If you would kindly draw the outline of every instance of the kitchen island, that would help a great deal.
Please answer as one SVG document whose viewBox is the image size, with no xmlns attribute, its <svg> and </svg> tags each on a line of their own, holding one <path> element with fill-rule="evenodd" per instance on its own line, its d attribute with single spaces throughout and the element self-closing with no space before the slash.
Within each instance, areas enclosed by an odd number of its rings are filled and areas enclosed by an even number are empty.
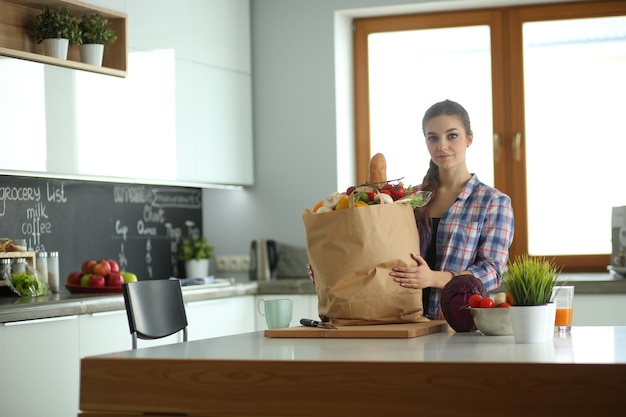
<svg viewBox="0 0 626 417">
<path fill-rule="evenodd" d="M 573 327 L 571 334 L 555 335 L 554 340 L 539 344 L 515 344 L 512 336 L 483 336 L 478 333 L 457 333 L 449 331 L 408 339 L 267 338 L 262 331 L 83 358 L 81 364 L 80 401 L 81 416 L 124 416 L 144 413 L 153 415 L 234 416 L 465 416 L 574 416 L 623 415 L 622 395 L 626 392 L 626 326 Z"/>
</svg>

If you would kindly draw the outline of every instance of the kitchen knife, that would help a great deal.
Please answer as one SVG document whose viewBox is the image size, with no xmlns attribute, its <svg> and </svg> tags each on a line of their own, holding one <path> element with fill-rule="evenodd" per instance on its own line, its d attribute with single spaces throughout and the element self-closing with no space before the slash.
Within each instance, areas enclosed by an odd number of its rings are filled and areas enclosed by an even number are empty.
<svg viewBox="0 0 626 417">
<path fill-rule="evenodd" d="M 336 329 L 336 327 L 327 323 L 314 320 L 310 319 L 306 319 L 304 318 L 300 320 L 300 324 L 304 326 L 321 328 L 328 329 Z"/>
</svg>

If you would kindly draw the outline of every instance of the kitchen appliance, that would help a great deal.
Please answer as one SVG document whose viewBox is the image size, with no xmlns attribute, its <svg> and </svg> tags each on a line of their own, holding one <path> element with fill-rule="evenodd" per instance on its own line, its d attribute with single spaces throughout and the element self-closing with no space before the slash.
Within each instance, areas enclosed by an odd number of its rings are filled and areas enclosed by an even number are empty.
<svg viewBox="0 0 626 417">
<path fill-rule="evenodd" d="M 250 274 L 249 276 L 250 280 L 266 281 L 276 277 L 276 271 L 279 259 L 279 250 L 277 242 L 273 240 L 260 239 L 251 241 L 250 262 Z"/>
<path fill-rule="evenodd" d="M 626 206 L 620 207 L 612 207 L 612 251 L 610 268 L 622 276 L 626 277 Z"/>
</svg>

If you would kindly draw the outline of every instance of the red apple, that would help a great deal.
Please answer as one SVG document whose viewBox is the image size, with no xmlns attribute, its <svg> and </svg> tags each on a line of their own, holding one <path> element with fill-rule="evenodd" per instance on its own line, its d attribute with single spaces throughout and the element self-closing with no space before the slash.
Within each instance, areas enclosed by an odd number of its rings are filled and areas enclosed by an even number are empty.
<svg viewBox="0 0 626 417">
<path fill-rule="evenodd" d="M 93 273 L 93 267 L 98 263 L 94 260 L 86 260 L 82 265 L 82 273 L 85 274 L 89 273 Z"/>
<path fill-rule="evenodd" d="M 120 272 L 119 265 L 115 260 L 111 259 L 104 259 L 109 263 L 110 267 L 111 273 L 118 273 Z"/>
<path fill-rule="evenodd" d="M 124 282 L 125 282 L 123 277 L 122 277 L 120 273 L 116 272 L 112 272 L 105 278 L 106 282 L 106 285 L 112 287 L 121 287 Z"/>
<path fill-rule="evenodd" d="M 81 284 L 81 280 L 83 273 L 81 272 L 73 272 L 68 275 L 66 283 L 69 285 L 78 286 L 82 285 Z"/>
<path fill-rule="evenodd" d="M 111 269 L 110 265 L 107 261 L 103 260 L 99 262 L 93 267 L 93 273 L 98 275 L 102 275 L 103 277 L 108 275 L 111 273 Z"/>
<path fill-rule="evenodd" d="M 97 274 L 93 274 L 95 275 L 90 276 L 88 280 L 88 286 L 91 287 L 104 287 L 105 285 L 105 280 L 104 276 Z"/>
</svg>

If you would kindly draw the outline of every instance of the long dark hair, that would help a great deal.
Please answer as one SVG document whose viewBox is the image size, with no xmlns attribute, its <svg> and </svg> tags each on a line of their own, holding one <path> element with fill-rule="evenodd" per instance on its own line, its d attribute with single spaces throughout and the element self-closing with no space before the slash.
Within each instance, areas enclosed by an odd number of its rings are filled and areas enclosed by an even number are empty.
<svg viewBox="0 0 626 417">
<path fill-rule="evenodd" d="M 469 115 L 465 108 L 456 102 L 449 100 L 446 100 L 433 104 L 425 113 L 422 120 L 422 130 L 425 135 L 424 127 L 427 122 L 436 117 L 444 115 L 455 116 L 462 122 L 468 135 L 472 135 L 471 125 Z M 416 220 L 420 237 L 420 247 L 421 255 L 425 256 L 432 235 L 431 224 L 431 218 L 429 214 L 428 205 L 414 210 Z M 433 200 L 440 185 L 439 168 L 431 159 L 429 164 L 429 168 L 423 179 L 420 189 L 423 191 L 431 191 Z"/>
</svg>

